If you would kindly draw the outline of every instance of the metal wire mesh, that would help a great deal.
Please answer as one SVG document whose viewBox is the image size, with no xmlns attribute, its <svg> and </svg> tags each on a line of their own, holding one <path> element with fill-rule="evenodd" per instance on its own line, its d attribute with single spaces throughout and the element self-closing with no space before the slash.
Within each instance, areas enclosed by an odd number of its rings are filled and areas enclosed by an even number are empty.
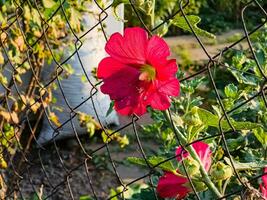
<svg viewBox="0 0 267 200">
<path fill-rule="evenodd" d="M 30 193 L 43 193 L 43 199 L 61 199 L 56 194 L 61 193 L 65 199 L 77 199 L 73 191 L 80 189 L 75 187 L 75 183 L 82 180 L 88 194 L 92 195 L 94 199 L 111 199 L 116 196 L 123 199 L 120 195 L 127 190 L 127 187 L 143 179 L 149 180 L 151 184 L 150 187 L 154 188 L 154 199 L 158 199 L 152 179 L 156 166 L 151 166 L 147 160 L 147 156 L 143 147 L 143 143 L 139 137 L 139 132 L 136 126 L 139 119 L 137 116 L 133 116 L 130 122 L 115 130 L 111 135 L 126 129 L 131 130 L 134 134 L 138 150 L 146 161 L 147 165 L 147 173 L 140 177 L 136 178 L 130 182 L 124 183 L 114 161 L 115 154 L 111 152 L 109 143 L 105 143 L 96 148 L 92 151 L 88 151 L 73 125 L 73 130 L 77 144 L 71 155 L 67 154 L 59 147 L 63 144 L 53 139 L 52 145 L 46 147 L 42 147 L 33 152 L 28 150 L 29 146 L 26 148 L 18 148 L 15 156 L 10 156 L 7 152 L 6 154 L 9 165 L 8 174 L 1 172 L 2 184 L 7 186 L 5 199 L 28 199 Z M 181 2 L 177 7 L 177 12 L 165 20 L 168 21 L 175 17 L 177 14 L 181 14 L 185 19 L 208 60 L 207 64 L 194 74 L 184 78 L 181 82 L 194 78 L 200 75 L 209 77 L 219 105 L 223 111 L 224 115 L 220 118 L 220 122 L 225 118 L 229 124 L 232 130 L 224 132 L 220 124 L 220 133 L 200 140 L 210 139 L 212 137 L 220 137 L 225 148 L 227 156 L 231 159 L 231 155 L 226 142 L 225 135 L 236 132 L 231 122 L 229 115 L 237 109 L 247 104 L 254 99 L 260 97 L 264 100 L 265 106 L 267 106 L 266 93 L 266 85 L 267 79 L 256 56 L 251 42 L 250 35 L 260 29 L 266 23 L 267 13 L 257 0 L 253 0 L 244 6 L 240 14 L 242 20 L 244 35 L 241 39 L 222 49 L 218 55 L 211 56 L 203 43 L 202 39 L 198 37 L 186 16 L 184 10 L 190 2 Z M 22 100 L 21 91 L 15 78 L 16 70 L 22 66 L 24 62 L 31 62 L 33 54 L 32 47 L 42 41 L 45 42 L 56 64 L 55 72 L 56 76 L 45 84 L 41 84 L 39 73 L 35 68 L 31 68 L 33 75 L 33 82 L 46 92 L 45 88 L 56 82 L 62 93 L 62 97 L 67 102 L 64 95 L 64 90 L 61 86 L 60 74 L 64 71 L 63 65 L 75 55 L 79 56 L 79 49 L 83 44 L 82 40 L 84 36 L 90 34 L 92 30 L 100 28 L 104 35 L 106 35 L 103 26 L 107 16 L 107 10 L 111 8 L 111 4 L 104 9 L 99 5 L 97 1 L 93 1 L 101 11 L 99 14 L 99 22 L 92 27 L 80 36 L 75 33 L 70 24 L 64 8 L 65 1 L 61 1 L 60 4 L 48 20 L 42 19 L 42 33 L 33 44 L 28 44 L 25 59 L 20 65 L 15 65 L 12 61 L 8 60 L 13 69 L 11 81 L 5 89 L 4 96 L 1 97 L 1 106 L 5 107 L 12 113 L 9 103 L 9 96 L 13 95 Z M 262 76 L 262 84 L 258 93 L 230 111 L 225 109 L 220 95 L 218 91 L 212 71 L 215 66 L 226 67 L 220 63 L 221 57 L 227 52 L 245 40 L 248 44 L 258 69 Z M 75 51 L 62 62 L 58 62 L 54 56 L 47 38 L 47 32 L 51 21 L 58 12 L 62 12 L 68 25 L 73 38 L 75 38 Z M 49 121 L 49 117 L 45 111 L 45 103 L 42 96 L 39 96 L 34 104 L 28 106 L 16 124 L 16 132 L 15 137 L 18 141 L 22 131 L 26 127 L 30 134 L 31 140 L 36 143 L 36 135 L 37 126 L 31 122 L 32 108 L 37 103 L 41 104 L 43 108 L 41 112 Z M 91 166 L 89 162 L 101 152 L 105 152 L 112 167 L 113 173 L 102 180 L 103 185 L 96 185 L 104 174 L 95 174 L 94 171 L 98 170 Z M 69 106 L 69 119 L 59 127 L 53 128 L 55 133 L 54 139 L 57 134 L 61 134 L 61 129 L 67 122 L 71 122 L 77 115 L 77 109 L 86 102 L 91 100 L 94 106 L 94 95 L 99 92 L 95 84 L 93 84 L 87 75 L 87 80 L 92 86 L 92 90 L 88 91 L 89 97 L 82 102 L 75 108 Z M 254 7 L 265 16 L 265 20 L 251 31 L 247 30 L 245 15 L 247 10 L 252 6 Z M 247 191 L 251 190 L 249 183 L 261 177 L 252 177 L 246 182 L 239 177 L 239 173 L 236 169 L 234 173 L 238 180 L 242 185 L 242 189 L 225 195 L 222 199 L 230 197 L 234 195 L 239 195 L 241 199 L 245 199 Z M 5 28 L 1 28 L 1 34 L 9 35 L 9 29 L 15 23 L 20 23 L 21 17 L 25 11 L 23 6 L 26 2 L 17 3 L 16 13 L 10 17 L 8 24 Z M 122 191 L 114 196 L 109 198 L 99 192 L 99 187 L 103 190 L 110 190 L 104 186 L 105 179 L 113 179 L 113 187 L 122 186 Z M 146 26 L 132 1 L 128 1 L 145 29 L 150 33 L 161 27 L 165 23 L 163 22 L 150 31 Z M 48 161 L 53 165 L 58 165 L 60 172 L 53 174 Z M 5 49 L 4 41 L 1 41 L 2 49 L 8 58 L 8 53 Z M 40 6 L 38 1 L 33 1 L 41 17 L 42 15 L 38 9 Z M 86 72 L 83 63 L 79 59 L 81 68 Z M 23 27 L 19 26 L 21 34 L 25 34 Z M 76 174 L 78 170 L 83 171 L 82 174 Z M 27 190 L 21 186 L 27 184 Z M 195 198 L 200 199 L 196 191 Z M 100 123 L 103 130 L 107 129 Z M 172 157 L 163 162 L 176 158 Z M 230 160 L 233 168 L 234 168 L 233 161 Z M 70 159 L 75 159 L 75 162 L 71 162 Z M 107 194 L 110 191 L 101 191 Z M 99 111 L 95 109 L 96 116 Z M 38 195 L 36 199 L 41 199 Z"/>
</svg>

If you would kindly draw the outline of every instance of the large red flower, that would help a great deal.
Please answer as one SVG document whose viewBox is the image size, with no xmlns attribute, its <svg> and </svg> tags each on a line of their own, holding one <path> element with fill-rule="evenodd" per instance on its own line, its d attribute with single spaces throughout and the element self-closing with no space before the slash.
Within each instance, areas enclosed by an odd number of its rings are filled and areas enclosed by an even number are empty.
<svg viewBox="0 0 267 200">
<path fill-rule="evenodd" d="M 168 60 L 167 58 L 170 54 L 169 47 L 163 39 L 157 36 L 149 38 L 147 32 L 141 28 L 136 27 L 132 28 L 126 28 L 123 35 L 116 33 L 111 36 L 106 45 L 105 50 L 110 56 L 103 59 L 99 64 L 97 72 L 98 79 L 103 79 L 104 84 L 100 87 L 102 92 L 109 95 L 111 99 L 115 102 L 114 106 L 116 111 L 123 115 L 129 115 L 133 114 L 140 115 L 145 114 L 147 105 L 159 110 L 165 110 L 170 107 L 170 96 L 178 96 L 180 88 L 179 82 L 175 76 L 178 68 L 175 59 Z"/>
<path fill-rule="evenodd" d="M 165 172 L 163 176 L 161 177 L 160 177 L 157 188 L 157 191 L 160 197 L 165 198 L 172 198 L 181 199 L 185 197 L 188 193 L 192 191 L 189 181 L 187 177 L 179 174 L 183 174 L 178 171 L 177 169 L 177 174 L 175 174 L 171 172 Z M 211 162 L 211 153 L 212 153 L 209 147 L 206 143 L 200 141 L 193 144 L 192 145 L 199 157 L 206 171 L 210 170 Z M 176 151 L 176 154 L 178 162 L 181 163 L 183 158 L 184 159 L 188 159 L 190 155 L 180 147 L 178 147 Z"/>
<path fill-rule="evenodd" d="M 263 184 L 260 184 L 260 188 L 262 193 L 263 198 L 266 200 L 267 200 L 267 175 L 266 175 L 262 176 L 262 178 Z M 267 166 L 264 170 L 264 173 L 267 173 Z"/>
</svg>

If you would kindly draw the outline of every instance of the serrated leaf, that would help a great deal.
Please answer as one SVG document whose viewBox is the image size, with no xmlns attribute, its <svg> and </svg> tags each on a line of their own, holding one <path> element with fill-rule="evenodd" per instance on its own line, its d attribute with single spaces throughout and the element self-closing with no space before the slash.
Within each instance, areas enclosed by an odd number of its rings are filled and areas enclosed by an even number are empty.
<svg viewBox="0 0 267 200">
<path fill-rule="evenodd" d="M 219 117 L 208 111 L 204 109 L 200 108 L 198 108 L 197 111 L 200 119 L 204 125 L 219 128 Z M 262 127 L 262 125 L 257 123 L 247 122 L 239 122 L 232 120 L 231 119 L 231 123 L 236 130 L 252 130 L 256 128 Z M 227 131 L 231 129 L 231 128 L 227 120 L 222 120 L 221 122 L 221 126 L 224 131 Z"/>
<path fill-rule="evenodd" d="M 163 170 L 166 171 L 176 171 L 176 170 L 173 165 L 171 161 L 170 161 L 163 162 L 166 160 L 167 159 L 163 157 L 153 156 L 149 158 L 148 159 L 148 163 L 152 165 L 153 166 L 155 166 L 159 164 L 160 163 L 161 163 L 159 166 L 156 166 Z M 128 157 L 127 160 L 132 163 L 144 166 L 147 166 L 147 164 L 145 160 L 141 158 L 133 157 Z M 162 163 L 160 162 L 162 162 L 164 163 Z"/>
<path fill-rule="evenodd" d="M 265 168 L 263 167 L 267 166 L 267 161 L 253 162 L 243 163 L 233 160 L 233 164 L 235 169 L 240 171 L 243 170 L 251 170 L 261 168 Z M 227 157 L 224 158 L 224 159 L 227 164 L 231 166 L 232 166 L 229 158 Z"/>
<path fill-rule="evenodd" d="M 200 29 L 197 25 L 201 20 L 201 18 L 197 16 L 193 15 L 188 15 L 186 16 L 194 31 L 198 36 L 201 36 L 210 38 L 215 39 L 216 37 L 216 36 L 204 30 Z M 186 19 L 182 16 L 177 16 L 173 19 L 172 24 L 186 31 L 192 32 L 189 25 L 187 24 Z"/>
</svg>

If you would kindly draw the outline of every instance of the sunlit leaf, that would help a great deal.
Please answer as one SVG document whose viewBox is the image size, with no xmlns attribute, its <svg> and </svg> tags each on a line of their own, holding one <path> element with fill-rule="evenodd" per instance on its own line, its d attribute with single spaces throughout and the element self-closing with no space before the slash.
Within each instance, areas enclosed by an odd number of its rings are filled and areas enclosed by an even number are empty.
<svg viewBox="0 0 267 200">
<path fill-rule="evenodd" d="M 166 161 L 166 158 L 163 157 L 153 156 L 147 159 L 148 163 L 152 165 L 153 166 L 155 166 L 159 164 L 160 162 L 161 164 L 157 167 L 159 168 L 163 169 L 161 170 L 170 171 L 176 171 L 176 170 L 173 165 L 171 161 Z M 147 164 L 145 160 L 141 158 L 133 157 L 128 157 L 127 160 L 132 163 L 144 166 L 147 166 Z"/>
<path fill-rule="evenodd" d="M 220 127 L 219 124 L 220 118 L 212 113 L 204 109 L 200 108 L 198 108 L 197 111 L 198 114 L 200 119 L 205 125 L 214 127 L 218 128 Z M 234 121 L 232 118 L 230 121 L 233 126 L 236 130 L 252 130 L 256 128 L 262 127 L 262 125 L 257 123 L 249 122 L 242 122 Z M 224 131 L 227 131 L 231 129 L 231 127 L 226 119 L 221 121 L 221 126 Z"/>
<path fill-rule="evenodd" d="M 235 169 L 240 171 L 243 170 L 251 170 L 261 168 L 265 168 L 263 167 L 267 166 L 267 161 L 253 162 L 243 163 L 233 160 L 233 164 Z M 227 157 L 224 158 L 224 159 L 227 164 L 231 166 L 232 166 L 229 158 Z"/>
<path fill-rule="evenodd" d="M 49 115 L 49 120 L 54 123 L 57 127 L 61 126 L 61 124 L 59 120 L 58 116 L 55 116 L 57 115 L 53 112 L 52 111 Z"/>
<path fill-rule="evenodd" d="M 42 0 L 43 4 L 45 8 L 51 8 L 56 5 L 56 2 L 52 0 Z"/>
<path fill-rule="evenodd" d="M 196 35 L 210 38 L 215 39 L 216 37 L 216 36 L 204 30 L 201 29 L 197 26 L 199 22 L 200 24 L 201 19 L 200 17 L 193 15 L 188 15 L 186 16 L 193 29 L 196 34 Z M 182 16 L 178 16 L 178 15 L 172 20 L 172 24 L 186 31 L 192 32 L 189 25 L 188 26 L 186 19 Z"/>
</svg>

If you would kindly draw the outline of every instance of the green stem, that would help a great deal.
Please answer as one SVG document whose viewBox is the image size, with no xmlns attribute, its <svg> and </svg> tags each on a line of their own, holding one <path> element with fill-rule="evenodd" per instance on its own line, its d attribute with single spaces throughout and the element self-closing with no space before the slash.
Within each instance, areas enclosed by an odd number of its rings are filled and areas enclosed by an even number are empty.
<svg viewBox="0 0 267 200">
<path fill-rule="evenodd" d="M 200 167 L 200 171 L 203 179 L 208 188 L 215 193 L 218 198 L 222 197 L 222 195 L 218 190 L 211 180 L 201 161 L 199 157 L 192 146 L 193 145 L 188 145 L 190 146 L 186 147 L 187 152 L 189 152 L 190 156 L 197 161 Z M 177 136 L 182 146 L 185 146 L 187 143 L 187 141 L 183 134 L 180 131 L 173 123 L 169 115 L 168 111 L 164 111 L 164 115 L 166 119 L 171 126 L 173 130 Z"/>
<path fill-rule="evenodd" d="M 222 193 L 224 196 L 228 183 L 230 182 L 230 178 L 228 178 L 225 182 L 223 186 Z"/>
<path fill-rule="evenodd" d="M 155 20 L 155 6 L 156 2 L 155 1 L 157 0 L 152 0 L 152 4 L 151 17 L 151 28 L 154 28 Z"/>
<path fill-rule="evenodd" d="M 218 183 L 218 185 L 220 193 L 224 194 L 223 193 L 223 189 L 222 182 L 223 184 L 222 180 L 219 180 Z"/>
</svg>

